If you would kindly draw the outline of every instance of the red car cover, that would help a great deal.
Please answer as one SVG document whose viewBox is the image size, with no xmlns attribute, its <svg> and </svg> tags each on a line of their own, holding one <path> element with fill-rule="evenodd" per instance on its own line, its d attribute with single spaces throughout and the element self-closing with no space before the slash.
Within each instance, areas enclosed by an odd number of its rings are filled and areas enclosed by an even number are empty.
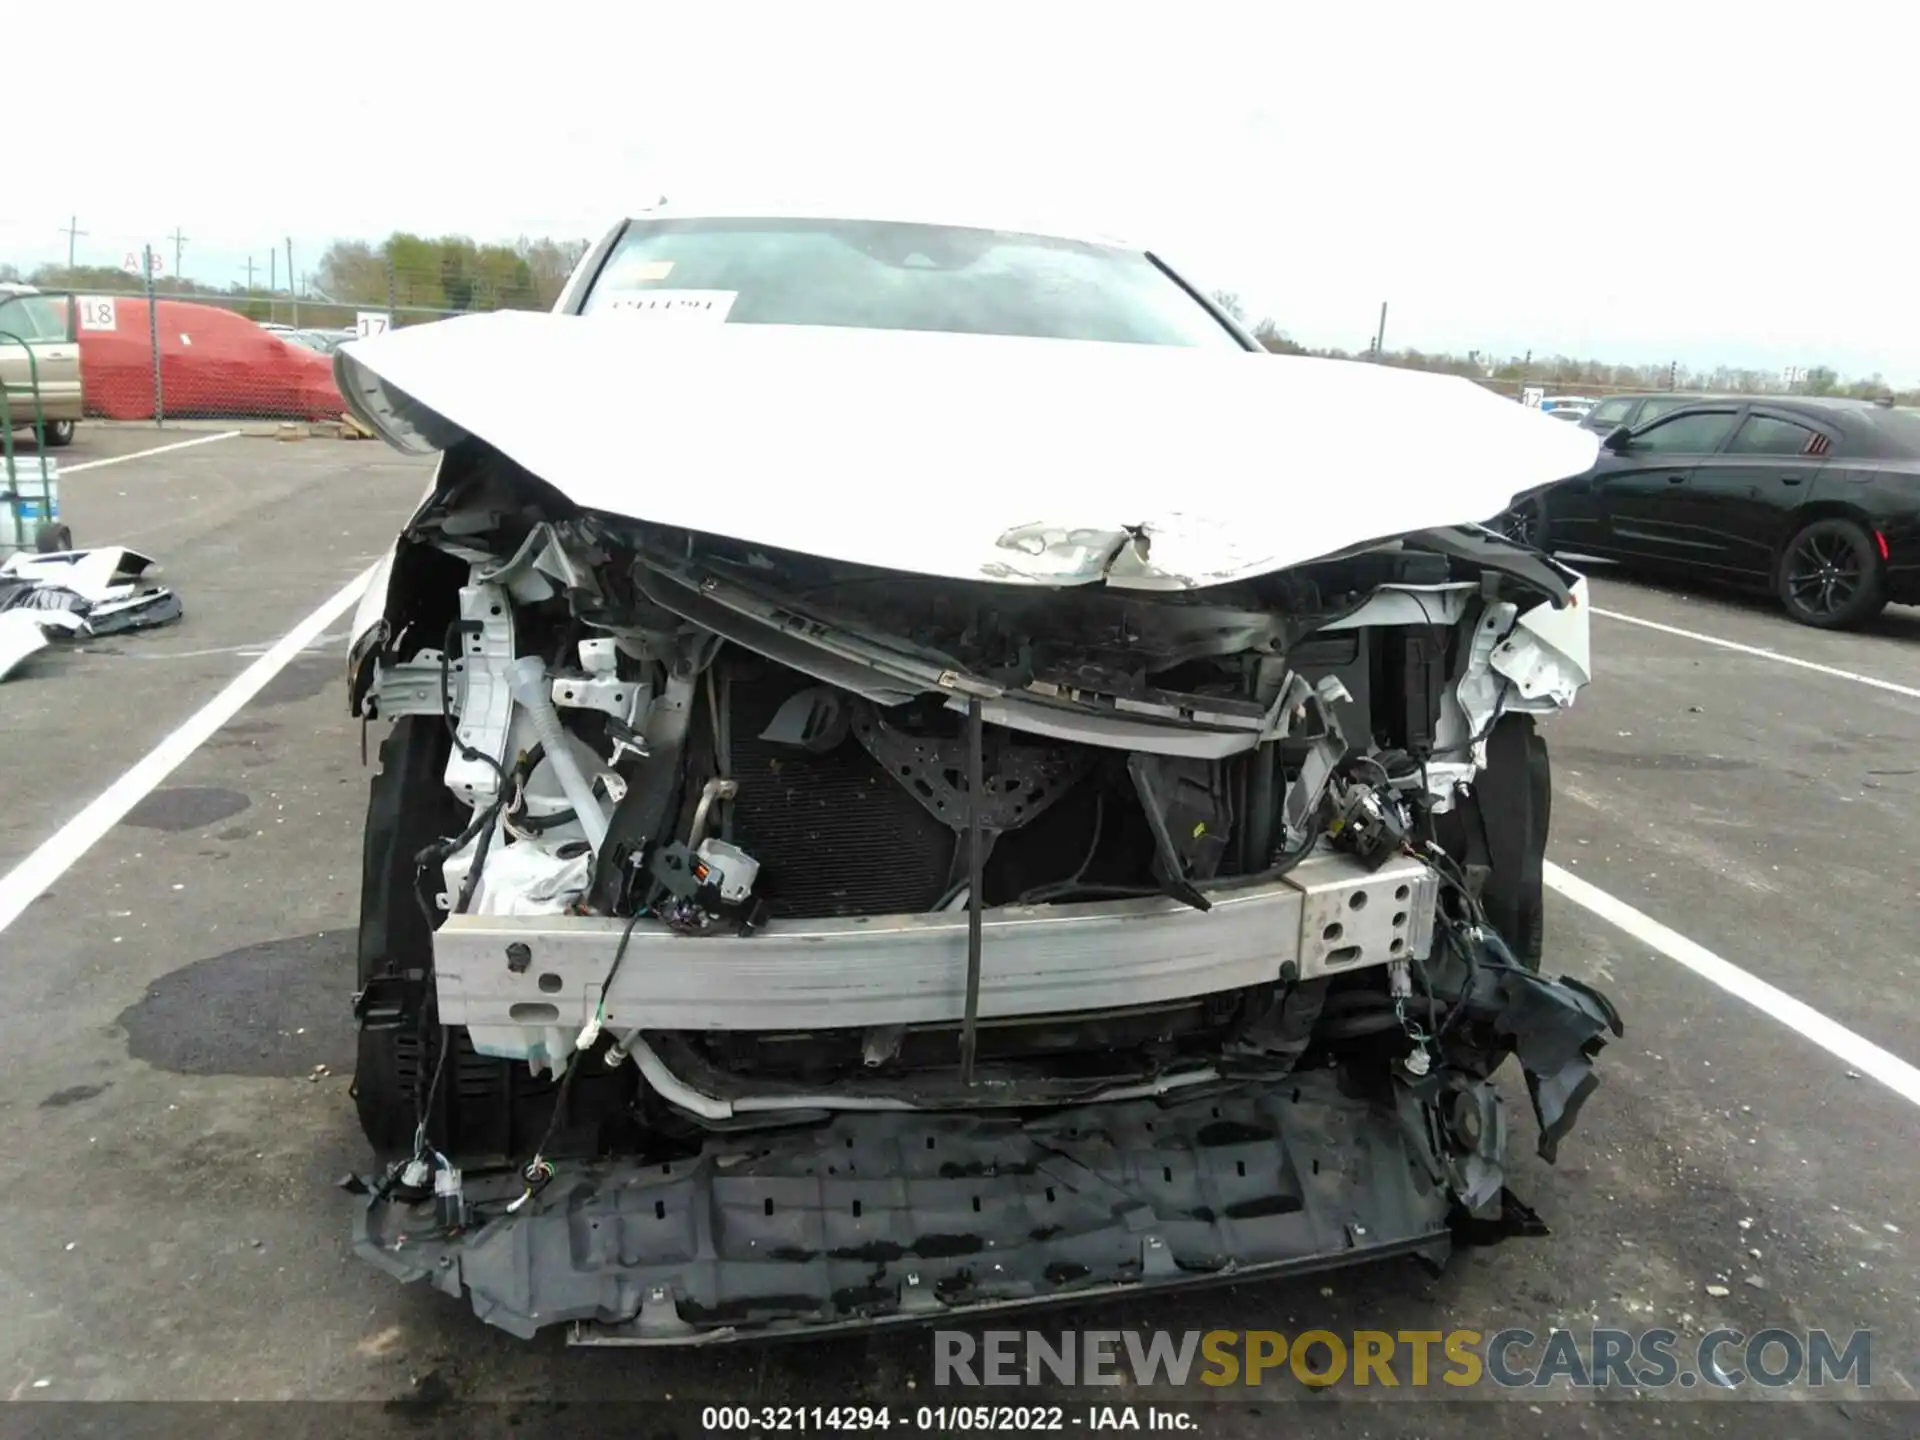
<svg viewBox="0 0 1920 1440">
<path fill-rule="evenodd" d="M 163 412 L 168 417 L 265 418 L 317 420 L 338 417 L 345 409 L 333 378 L 331 358 L 282 340 L 244 316 L 215 306 L 175 300 L 157 300 Z M 116 296 L 109 306 L 82 296 L 82 321 L 79 333 L 86 414 L 130 421 L 154 418 L 154 393 L 148 301 Z"/>
</svg>

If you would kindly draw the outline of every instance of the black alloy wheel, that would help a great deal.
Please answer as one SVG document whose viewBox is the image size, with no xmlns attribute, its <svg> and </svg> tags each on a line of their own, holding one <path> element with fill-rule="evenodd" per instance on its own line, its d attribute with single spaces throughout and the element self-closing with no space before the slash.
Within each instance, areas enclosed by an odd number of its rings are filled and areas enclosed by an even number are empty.
<svg viewBox="0 0 1920 1440">
<path fill-rule="evenodd" d="M 1536 497 L 1518 502 L 1499 517 L 1495 527 L 1503 536 L 1517 544 L 1542 551 L 1546 548 L 1547 528 L 1544 504 Z"/>
<path fill-rule="evenodd" d="M 1810 521 L 1791 538 L 1782 555 L 1778 579 L 1778 595 L 1790 616 L 1801 623 L 1823 629 L 1853 628 L 1878 614 L 1886 604 L 1885 566 L 1873 537 L 1859 524 L 1841 516 Z"/>
</svg>

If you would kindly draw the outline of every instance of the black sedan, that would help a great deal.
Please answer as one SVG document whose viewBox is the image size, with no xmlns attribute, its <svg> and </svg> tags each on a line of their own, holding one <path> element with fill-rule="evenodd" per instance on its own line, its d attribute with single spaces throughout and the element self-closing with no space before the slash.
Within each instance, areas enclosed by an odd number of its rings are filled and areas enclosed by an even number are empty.
<svg viewBox="0 0 1920 1440">
<path fill-rule="evenodd" d="M 1526 493 L 1494 523 L 1508 534 L 1542 549 L 1572 551 L 1653 568 L 1677 569 L 1775 593 L 1795 621 L 1823 628 L 1852 628 L 1874 617 L 1889 602 L 1920 603 L 1920 412 L 1871 401 L 1772 397 L 1694 401 L 1630 430 L 1618 427 L 1606 436 L 1596 465 L 1582 475 Z"/>
</svg>

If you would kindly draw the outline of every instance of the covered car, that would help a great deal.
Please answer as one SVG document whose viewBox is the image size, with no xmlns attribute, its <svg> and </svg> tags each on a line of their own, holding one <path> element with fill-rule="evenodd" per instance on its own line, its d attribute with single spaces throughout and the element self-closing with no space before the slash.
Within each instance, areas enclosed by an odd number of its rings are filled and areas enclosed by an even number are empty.
<svg viewBox="0 0 1920 1440">
<path fill-rule="evenodd" d="M 1508 1121 L 1492 1073 L 1518 1053 L 1550 1159 L 1595 1083 L 1592 1058 L 1621 1022 L 1605 996 L 1543 968 L 1542 872 L 1550 767 L 1537 726 L 1588 681 L 1586 587 L 1580 576 L 1465 519 L 1592 461 L 1595 440 L 1452 377 L 1266 353 L 1149 250 L 1025 227 L 751 209 L 655 212 L 618 225 L 583 259 L 555 313 L 474 316 L 345 345 L 335 363 L 354 414 L 404 451 L 441 454 L 433 481 L 359 607 L 348 661 L 351 712 L 387 727 L 369 803 L 361 920 L 356 1104 L 378 1161 L 360 1183 L 355 1248 L 401 1279 L 427 1279 L 516 1335 L 571 1321 L 589 1339 L 675 1344 L 867 1326 L 1412 1254 L 1440 1261 L 1461 1225 L 1487 1236 L 1533 1223 L 1502 1180 Z M 501 387 L 531 372 L 606 425 L 556 428 Z"/>
<path fill-rule="evenodd" d="M 160 357 L 163 411 L 167 417 L 258 418 L 319 420 L 339 417 L 345 408 L 335 385 L 330 357 L 283 339 L 242 315 L 215 305 L 159 298 L 151 322 L 147 300 L 115 296 L 110 303 L 86 302 L 88 322 L 77 332 L 86 376 L 86 413 L 116 420 L 152 419 L 155 405 L 153 351 L 156 334 Z"/>
</svg>

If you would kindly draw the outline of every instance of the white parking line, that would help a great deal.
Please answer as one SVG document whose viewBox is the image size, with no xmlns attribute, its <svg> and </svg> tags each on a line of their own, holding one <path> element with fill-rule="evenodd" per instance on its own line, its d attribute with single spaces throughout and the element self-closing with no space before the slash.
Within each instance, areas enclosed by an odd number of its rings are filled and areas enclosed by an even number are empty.
<svg viewBox="0 0 1920 1440">
<path fill-rule="evenodd" d="M 1875 1079 L 1916 1105 L 1920 1105 L 1920 1069 L 1902 1060 L 1775 987 L 1690 940 L 1592 884 L 1550 862 L 1545 865 L 1545 884 L 1552 890 L 1815 1043 L 1856 1070 Z"/>
<path fill-rule="evenodd" d="M 1787 665 L 1911 698 L 1920 699 L 1920 689 L 1803 659 L 1762 647 L 1753 646 L 1597 607 L 1591 607 L 1591 613 L 1610 619 Z"/>
<path fill-rule="evenodd" d="M 124 455 L 107 457 L 71 465 L 59 465 L 59 474 L 63 477 L 89 470 L 237 437 L 244 432 L 230 431 L 209 434 L 158 446 Z"/>
<path fill-rule="evenodd" d="M 292 629 L 216 695 L 0 880 L 0 932 L 4 932 L 18 916 L 180 765 L 358 600 L 372 572 L 362 572 Z"/>
</svg>

